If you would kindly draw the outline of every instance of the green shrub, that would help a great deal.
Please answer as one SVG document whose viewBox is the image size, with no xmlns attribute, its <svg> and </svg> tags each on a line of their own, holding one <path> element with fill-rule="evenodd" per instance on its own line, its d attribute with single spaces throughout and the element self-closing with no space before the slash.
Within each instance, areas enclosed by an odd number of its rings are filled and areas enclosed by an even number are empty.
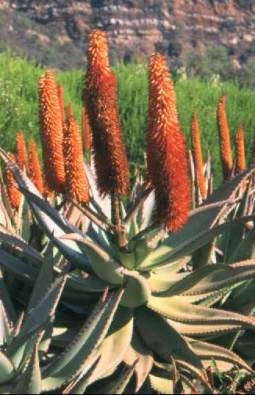
<svg viewBox="0 0 255 395">
<path fill-rule="evenodd" d="M 220 167 L 218 143 L 218 135 L 215 117 L 218 98 L 224 92 L 227 96 L 227 112 L 231 133 L 233 137 L 239 121 L 243 121 L 245 127 L 247 155 L 250 157 L 251 144 L 253 133 L 255 129 L 255 120 L 252 109 L 255 108 L 255 93 L 247 88 L 240 89 L 236 82 L 201 81 L 196 79 L 187 80 L 180 78 L 176 80 L 177 104 L 182 128 L 188 137 L 190 133 L 190 122 L 192 111 L 196 110 L 199 117 L 204 157 L 209 150 L 214 159 L 213 164 L 216 177 L 216 185 L 220 180 Z M 27 139 L 34 137 L 39 141 L 37 80 L 44 70 L 33 63 L 4 52 L 0 56 L 0 137 L 2 146 L 7 150 L 15 150 L 15 135 L 18 130 L 22 130 L 26 133 Z M 118 90 L 120 117 L 124 132 L 127 149 L 132 170 L 136 162 L 143 167 L 144 137 L 146 129 L 147 105 L 147 76 L 145 65 L 132 63 L 128 65 L 120 64 L 115 67 L 118 83 Z M 83 70 L 57 71 L 57 79 L 63 83 L 65 103 L 72 102 L 76 118 L 80 123 L 81 117 L 81 101 Z"/>
</svg>

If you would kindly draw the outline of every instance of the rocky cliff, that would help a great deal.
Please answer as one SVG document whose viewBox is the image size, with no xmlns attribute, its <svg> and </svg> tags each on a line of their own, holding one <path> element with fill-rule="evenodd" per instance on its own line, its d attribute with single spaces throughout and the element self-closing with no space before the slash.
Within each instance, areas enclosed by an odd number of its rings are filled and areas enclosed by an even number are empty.
<svg viewBox="0 0 255 395">
<path fill-rule="evenodd" d="M 8 45 L 15 49 L 23 48 L 24 54 L 35 57 L 39 62 L 48 63 L 62 67 L 79 66 L 84 62 L 83 58 L 86 45 L 87 34 L 93 28 L 98 27 L 106 31 L 109 41 L 112 58 L 128 60 L 132 58 L 141 58 L 156 50 L 163 50 L 174 62 L 186 50 L 200 50 L 209 46 L 225 46 L 238 67 L 250 56 L 255 53 L 255 0 L 130 0 L 0 0 L 0 49 Z"/>
</svg>

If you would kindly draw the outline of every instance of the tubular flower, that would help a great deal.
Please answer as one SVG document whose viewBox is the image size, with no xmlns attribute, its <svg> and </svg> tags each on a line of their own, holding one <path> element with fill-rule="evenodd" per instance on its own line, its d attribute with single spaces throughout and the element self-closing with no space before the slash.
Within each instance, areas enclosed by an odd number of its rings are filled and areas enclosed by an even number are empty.
<svg viewBox="0 0 255 395">
<path fill-rule="evenodd" d="M 16 135 L 16 151 L 17 163 L 21 170 L 27 169 L 27 153 L 25 140 L 24 135 L 22 132 L 18 132 Z"/>
<path fill-rule="evenodd" d="M 64 191 L 65 181 L 63 150 L 63 131 L 58 99 L 57 88 L 54 79 L 54 75 L 52 71 L 47 71 L 39 80 L 40 117 L 40 130 L 43 153 L 43 160 L 44 164 L 46 181 L 50 189 L 60 193 Z"/>
<path fill-rule="evenodd" d="M 20 204 L 21 198 L 21 193 L 18 188 L 12 172 L 7 166 L 5 173 L 6 179 L 7 192 L 10 202 L 11 206 L 13 209 L 18 210 Z M 9 152 L 8 156 L 9 160 L 14 161 L 12 162 L 17 162 L 15 156 Z"/>
<path fill-rule="evenodd" d="M 91 149 L 91 133 L 88 118 L 85 108 L 83 108 L 82 113 L 82 140 L 83 148 L 84 152 Z"/>
<path fill-rule="evenodd" d="M 169 76 L 169 72 L 165 58 L 159 54 L 155 54 L 151 56 L 149 64 L 149 108 L 147 138 L 147 159 L 149 178 L 155 190 L 157 221 L 165 226 L 169 231 L 176 232 L 186 223 L 191 200 L 191 189 L 189 177 L 188 162 L 185 138 L 180 129 L 176 106 L 176 99 L 173 84 Z"/>
<path fill-rule="evenodd" d="M 222 96 L 218 102 L 217 113 L 217 120 L 219 136 L 220 146 L 220 152 L 222 164 L 223 172 L 223 176 L 225 180 L 231 175 L 233 164 L 231 145 L 229 129 L 226 115 L 225 108 L 226 97 Z"/>
<path fill-rule="evenodd" d="M 45 193 L 44 192 L 44 186 L 42 173 L 36 144 L 34 140 L 30 140 L 28 148 L 29 164 L 29 176 L 36 187 L 41 194 Z"/>
<path fill-rule="evenodd" d="M 69 105 L 66 112 L 66 120 L 64 130 L 64 154 L 65 160 L 66 182 L 66 191 L 69 197 L 75 200 L 80 203 L 87 203 L 89 200 L 89 187 L 87 178 L 85 172 L 83 160 L 82 147 L 79 128 L 73 116 L 71 106 Z"/>
<path fill-rule="evenodd" d="M 63 89 L 61 84 L 60 82 L 57 86 L 58 100 L 59 104 L 60 112 L 61 117 L 62 125 L 64 125 L 64 98 Z"/>
<path fill-rule="evenodd" d="M 243 125 L 240 123 L 237 129 L 235 138 L 236 156 L 236 172 L 239 173 L 243 171 L 246 167 L 245 149 L 244 132 Z"/>
<path fill-rule="evenodd" d="M 193 112 L 192 119 L 192 123 L 191 127 L 192 135 L 192 142 L 194 159 L 195 165 L 197 182 L 200 193 L 203 199 L 207 198 L 206 197 L 206 186 L 205 179 L 203 173 L 203 161 L 202 154 L 200 137 L 200 133 L 197 114 Z"/>
<path fill-rule="evenodd" d="M 93 139 L 93 152 L 97 177 L 97 181 L 99 189 L 102 195 L 109 194 L 120 196 L 127 194 L 129 186 L 129 179 L 128 164 L 121 131 L 117 108 L 116 87 L 116 82 L 115 77 L 109 66 L 108 51 L 105 34 L 99 30 L 95 30 L 89 35 L 88 52 L 87 50 L 88 62 L 88 68 L 86 78 L 86 84 L 84 93 L 85 105 L 87 111 Z"/>
</svg>

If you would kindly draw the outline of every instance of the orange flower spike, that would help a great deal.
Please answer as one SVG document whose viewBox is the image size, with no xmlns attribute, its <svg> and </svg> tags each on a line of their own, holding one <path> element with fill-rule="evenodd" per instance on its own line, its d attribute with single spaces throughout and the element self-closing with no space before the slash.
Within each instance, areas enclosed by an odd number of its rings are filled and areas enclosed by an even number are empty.
<svg viewBox="0 0 255 395">
<path fill-rule="evenodd" d="M 176 98 L 173 84 L 169 76 L 169 72 L 165 58 L 159 54 L 155 54 L 151 56 L 149 64 L 149 105 L 147 138 L 147 157 L 148 171 L 150 179 L 155 192 L 157 221 L 165 226 L 170 232 L 175 232 L 182 228 L 188 219 L 188 213 L 191 202 L 191 187 L 189 177 L 189 169 L 185 137 L 182 133 L 179 124 L 176 106 Z"/>
<path fill-rule="evenodd" d="M 239 173 L 245 170 L 246 166 L 245 149 L 244 130 L 243 125 L 240 123 L 237 129 L 237 131 L 235 137 L 236 157 L 236 172 Z"/>
<path fill-rule="evenodd" d="M 207 198 L 206 197 L 206 186 L 205 179 L 203 173 L 203 161 L 201 145 L 200 136 L 200 132 L 199 127 L 198 118 L 196 113 L 193 113 L 192 118 L 191 130 L 192 134 L 192 142 L 194 159 L 195 165 L 197 182 L 200 193 L 203 199 Z"/>
<path fill-rule="evenodd" d="M 89 187 L 87 178 L 85 172 L 83 160 L 82 145 L 80 136 L 80 132 L 77 124 L 73 116 L 72 110 L 70 105 L 69 105 L 66 112 L 66 120 L 64 130 L 64 146 L 65 167 L 66 175 L 66 192 L 70 198 L 80 203 L 87 203 L 89 200 Z"/>
<path fill-rule="evenodd" d="M 36 187 L 41 194 L 45 193 L 44 192 L 44 186 L 42 173 L 36 144 L 34 140 L 30 140 L 28 148 L 29 164 L 29 176 Z"/>
<path fill-rule="evenodd" d="M 91 133 L 88 118 L 85 108 L 83 108 L 82 111 L 82 138 L 83 148 L 84 152 L 85 152 L 91 149 L 91 143 L 92 145 L 91 137 Z"/>
<path fill-rule="evenodd" d="M 25 140 L 24 135 L 22 132 L 18 132 L 16 135 L 16 147 L 17 163 L 21 170 L 27 169 L 27 153 Z"/>
<path fill-rule="evenodd" d="M 226 115 L 225 108 L 226 97 L 222 96 L 218 102 L 217 113 L 217 120 L 219 136 L 220 146 L 220 152 L 222 164 L 224 181 L 231 175 L 233 165 L 232 152 L 231 147 L 230 134 Z"/>
<path fill-rule="evenodd" d="M 107 42 L 105 34 L 98 30 L 94 30 L 89 36 L 87 55 L 88 61 L 88 68 L 86 76 L 86 85 L 84 93 L 85 105 L 87 111 L 93 139 L 93 152 L 97 177 L 97 184 L 102 195 L 109 194 L 117 196 L 127 195 L 129 187 L 129 174 L 127 157 L 124 145 L 117 108 L 116 81 L 115 77 L 109 66 Z"/>
<path fill-rule="evenodd" d="M 60 82 L 57 86 L 58 100 L 59 104 L 60 112 L 61 117 L 62 125 L 64 125 L 64 116 L 65 118 L 64 111 L 64 97 L 63 88 L 61 83 Z"/>
<path fill-rule="evenodd" d="M 18 188 L 12 172 L 7 166 L 5 172 L 6 180 L 7 192 L 10 202 L 11 206 L 13 209 L 18 210 L 20 205 L 21 197 L 21 193 Z M 8 156 L 9 160 L 14 161 L 12 162 L 17 162 L 15 156 L 9 152 Z"/>
<path fill-rule="evenodd" d="M 61 116 L 58 99 L 57 88 L 54 79 L 54 74 L 52 71 L 48 71 L 39 79 L 40 120 L 40 131 L 42 144 L 43 158 L 46 181 L 50 189 L 59 193 L 64 192 L 65 186 L 64 157 L 63 156 L 63 130 Z"/>
</svg>

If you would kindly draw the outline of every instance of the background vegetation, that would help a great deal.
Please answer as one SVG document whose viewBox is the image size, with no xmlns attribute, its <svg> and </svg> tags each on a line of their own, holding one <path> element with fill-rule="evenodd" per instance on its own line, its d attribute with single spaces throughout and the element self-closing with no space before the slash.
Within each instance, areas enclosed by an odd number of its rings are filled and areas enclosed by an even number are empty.
<svg viewBox="0 0 255 395">
<path fill-rule="evenodd" d="M 255 128 L 255 118 L 253 114 L 255 106 L 255 95 L 253 91 L 245 87 L 240 88 L 239 82 L 228 81 L 222 82 L 218 76 L 205 76 L 204 80 L 197 78 L 195 73 L 192 78 L 186 78 L 186 72 L 174 75 L 177 97 L 177 104 L 182 128 L 188 138 L 190 145 L 190 123 L 192 111 L 197 111 L 200 123 L 204 157 L 210 152 L 214 159 L 214 168 L 216 183 L 220 181 L 220 170 L 217 127 L 216 126 L 216 108 L 218 99 L 224 92 L 227 96 L 227 113 L 233 139 L 239 120 L 243 122 L 246 134 L 246 148 L 248 157 L 250 157 L 253 135 Z M 39 140 L 38 103 L 37 80 L 44 70 L 35 64 L 13 56 L 7 52 L 0 54 L 0 132 L 1 146 L 9 150 L 15 150 L 15 135 L 17 131 L 23 130 L 29 140 L 32 136 Z M 139 64 L 120 65 L 114 66 L 118 80 L 118 91 L 120 115 L 125 137 L 125 141 L 132 168 L 136 165 L 143 166 L 144 146 L 144 136 L 146 129 L 147 105 L 147 83 L 146 66 Z M 75 116 L 80 123 L 81 116 L 81 96 L 83 85 L 84 70 L 72 70 L 68 71 L 56 71 L 57 80 L 62 82 L 64 90 L 66 104 L 70 102 L 73 104 Z"/>
</svg>

